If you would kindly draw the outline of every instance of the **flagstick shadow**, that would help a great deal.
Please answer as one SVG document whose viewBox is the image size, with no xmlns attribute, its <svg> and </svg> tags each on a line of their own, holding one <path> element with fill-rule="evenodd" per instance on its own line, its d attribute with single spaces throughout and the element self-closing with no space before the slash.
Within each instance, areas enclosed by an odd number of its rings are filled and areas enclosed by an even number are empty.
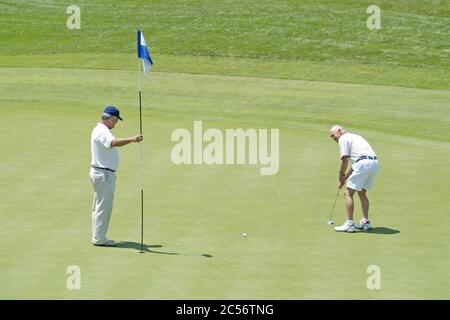
<svg viewBox="0 0 450 320">
<path fill-rule="evenodd" d="M 190 254 L 186 253 L 168 252 L 162 251 L 152 250 L 152 248 L 160 248 L 163 246 L 161 245 L 151 245 L 143 244 L 142 249 L 143 253 L 147 252 L 151 253 L 169 255 L 191 256 L 200 256 L 210 258 L 214 256 L 207 254 Z M 122 242 L 118 242 L 116 247 L 114 248 L 120 248 L 133 249 L 138 251 L 141 252 L 141 243 L 126 241 L 120 241 Z"/>
</svg>

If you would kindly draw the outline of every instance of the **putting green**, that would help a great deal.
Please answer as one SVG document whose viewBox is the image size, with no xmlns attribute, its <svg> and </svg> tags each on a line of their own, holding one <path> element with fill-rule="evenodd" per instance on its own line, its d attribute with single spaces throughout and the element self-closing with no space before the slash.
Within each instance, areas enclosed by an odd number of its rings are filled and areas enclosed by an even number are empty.
<svg viewBox="0 0 450 320">
<path fill-rule="evenodd" d="M 139 255 L 140 227 L 139 178 L 139 149 L 135 144 L 120 148 L 121 159 L 115 203 L 109 236 L 120 243 L 119 248 L 99 248 L 90 246 L 90 215 L 92 192 L 88 176 L 90 156 L 89 137 L 104 104 L 118 104 L 125 119 L 113 130 L 117 136 L 136 134 L 138 118 L 135 72 L 123 70 L 36 68 L 0 68 L 0 110 L 3 136 L 0 163 L 0 211 L 2 219 L 0 270 L 0 298 L 5 299 L 130 299 L 308 299 L 312 298 L 361 299 L 450 299 L 448 268 L 450 252 L 447 185 L 450 174 L 450 140 L 447 135 L 450 95 L 449 91 L 341 83 L 211 75 L 154 72 L 144 80 L 145 241 L 150 251 Z M 193 120 L 202 120 L 205 128 L 280 128 L 280 171 L 274 176 L 259 176 L 259 166 L 175 166 L 170 159 L 172 131 L 179 128 L 193 129 Z M 370 233 L 338 234 L 326 223 L 335 193 L 336 177 L 339 166 L 337 145 L 328 138 L 328 128 L 337 122 L 366 137 L 380 157 L 381 171 L 370 197 L 374 231 Z M 78 265 L 81 270 L 81 290 L 67 290 L 68 265 Z M 381 290 L 369 290 L 366 285 L 370 265 L 380 266 Z M 341 197 L 335 211 L 336 224 L 345 219 Z M 361 214 L 357 203 L 356 218 Z"/>
</svg>

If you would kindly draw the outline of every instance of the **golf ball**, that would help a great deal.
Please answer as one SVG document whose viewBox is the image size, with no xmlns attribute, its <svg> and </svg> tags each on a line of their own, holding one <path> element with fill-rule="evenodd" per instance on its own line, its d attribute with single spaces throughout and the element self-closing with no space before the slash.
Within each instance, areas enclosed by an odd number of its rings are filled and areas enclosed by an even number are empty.
<svg viewBox="0 0 450 320">
<path fill-rule="evenodd" d="M 243 233 L 242 235 L 245 239 L 247 237 L 247 233 Z"/>
<path fill-rule="evenodd" d="M 330 225 L 334 224 L 334 221 L 330 220 L 331 221 L 328 221 L 329 226 Z"/>
</svg>

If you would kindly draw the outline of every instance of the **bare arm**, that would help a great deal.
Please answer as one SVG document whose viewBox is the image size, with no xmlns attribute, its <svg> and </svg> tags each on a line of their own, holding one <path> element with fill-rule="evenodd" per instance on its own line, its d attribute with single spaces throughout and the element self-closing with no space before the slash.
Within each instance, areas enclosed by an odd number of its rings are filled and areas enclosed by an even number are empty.
<svg viewBox="0 0 450 320">
<path fill-rule="evenodd" d="M 348 156 L 343 156 L 341 159 L 341 167 L 340 169 L 339 176 L 344 176 L 347 168 L 348 166 Z"/>
<path fill-rule="evenodd" d="M 134 136 L 123 138 L 117 138 L 113 140 L 112 141 L 110 147 L 120 147 L 128 144 L 134 142 L 139 142 L 143 140 L 143 136 L 140 134 Z"/>
<path fill-rule="evenodd" d="M 348 166 L 348 156 L 343 156 L 341 159 L 341 167 L 339 173 L 339 187 L 341 188 L 344 184 L 345 182 L 352 173 L 353 172 L 352 167 L 346 174 L 346 170 Z"/>
</svg>

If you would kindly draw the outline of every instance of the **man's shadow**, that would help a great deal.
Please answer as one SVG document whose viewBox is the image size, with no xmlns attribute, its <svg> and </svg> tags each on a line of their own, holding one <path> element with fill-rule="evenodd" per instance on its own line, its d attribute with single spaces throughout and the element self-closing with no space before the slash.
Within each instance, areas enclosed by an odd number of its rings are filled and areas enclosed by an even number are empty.
<svg viewBox="0 0 450 320">
<path fill-rule="evenodd" d="M 363 232 L 369 234 L 377 234 L 390 235 L 400 233 L 400 231 L 395 229 L 392 229 L 388 227 L 373 227 L 371 230 Z"/>
<path fill-rule="evenodd" d="M 120 241 L 122 242 L 118 242 L 116 247 L 114 248 L 120 248 L 133 249 L 143 253 L 147 252 L 152 253 L 158 254 L 173 255 L 195 256 L 200 256 L 210 258 L 214 256 L 207 254 L 192 254 L 186 253 L 168 252 L 156 250 L 151 249 L 154 248 L 160 248 L 163 246 L 161 245 L 153 245 L 143 244 L 141 247 L 141 243 L 126 241 Z"/>
</svg>

